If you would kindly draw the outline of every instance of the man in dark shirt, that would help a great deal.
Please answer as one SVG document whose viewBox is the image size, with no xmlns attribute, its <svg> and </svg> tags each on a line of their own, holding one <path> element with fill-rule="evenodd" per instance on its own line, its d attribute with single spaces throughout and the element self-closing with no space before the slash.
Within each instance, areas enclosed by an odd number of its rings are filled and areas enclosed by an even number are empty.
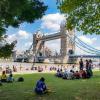
<svg viewBox="0 0 100 100">
<path fill-rule="evenodd" d="M 36 85 L 35 92 L 38 94 L 42 94 L 46 93 L 47 87 L 45 83 L 45 79 L 43 77 L 39 80 L 38 80 Z"/>
<path fill-rule="evenodd" d="M 81 59 L 80 58 L 79 65 L 80 70 L 83 70 L 84 64 L 83 65 L 83 60 Z"/>
</svg>

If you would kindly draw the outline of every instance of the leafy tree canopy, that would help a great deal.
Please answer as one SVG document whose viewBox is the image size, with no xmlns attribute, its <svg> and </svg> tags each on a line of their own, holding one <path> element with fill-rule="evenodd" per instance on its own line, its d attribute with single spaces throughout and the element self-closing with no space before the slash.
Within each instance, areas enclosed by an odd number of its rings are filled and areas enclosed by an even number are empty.
<svg viewBox="0 0 100 100">
<path fill-rule="evenodd" d="M 58 0 L 60 3 L 59 9 L 60 9 L 62 13 L 65 13 L 67 22 L 66 25 L 68 29 L 72 29 L 75 28 L 79 31 L 83 31 L 85 35 L 86 34 L 89 34 L 87 33 L 91 34 L 95 33 L 96 34 L 100 34 L 100 0 Z"/>
<path fill-rule="evenodd" d="M 44 14 L 44 13 L 47 8 L 48 7 L 44 5 L 44 3 L 39 0 L 0 0 L 0 34 L 1 36 L 4 31 L 5 33 L 5 30 L 8 26 L 17 27 L 22 23 L 25 22 L 32 23 L 37 19 L 41 18 Z"/>
<path fill-rule="evenodd" d="M 0 44 L 2 44 L 2 38 L 3 40 L 2 36 L 6 33 L 6 30 L 9 26 L 16 27 L 14 28 L 19 27 L 20 24 L 24 22 L 31 23 L 32 23 L 37 19 L 41 18 L 44 14 L 47 8 L 41 0 L 0 0 Z M 6 46 L 0 47 L 0 57 L 9 57 L 7 56 L 11 55 L 13 47 L 15 46 L 11 44 L 13 43 L 9 44 L 8 43 L 6 44 L 4 45 Z"/>
<path fill-rule="evenodd" d="M 10 44 L 6 43 L 5 45 L 0 48 L 0 58 L 3 58 L 1 57 L 5 58 L 9 58 L 13 52 L 14 51 L 12 51 L 15 45 L 13 42 Z"/>
</svg>

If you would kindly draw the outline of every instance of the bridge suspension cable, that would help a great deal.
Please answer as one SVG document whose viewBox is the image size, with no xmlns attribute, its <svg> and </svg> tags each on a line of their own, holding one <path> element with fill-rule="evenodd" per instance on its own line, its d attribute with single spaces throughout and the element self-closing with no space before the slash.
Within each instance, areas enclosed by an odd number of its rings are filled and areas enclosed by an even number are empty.
<svg viewBox="0 0 100 100">
<path fill-rule="evenodd" d="M 85 47 L 92 51 L 100 53 L 100 50 L 96 49 L 89 45 L 80 40 L 76 35 L 75 37 L 83 46 L 84 44 L 84 48 Z"/>
<path fill-rule="evenodd" d="M 78 42 L 77 42 L 80 46 L 90 51 L 95 54 L 100 54 L 100 52 L 99 52 L 92 50 L 89 48 L 83 45 L 82 43 Z"/>
<path fill-rule="evenodd" d="M 85 49 L 84 50 L 82 45 L 81 47 L 79 43 L 75 41 L 77 47 L 81 49 L 85 52 L 91 54 L 97 54 L 95 53 L 90 51 Z"/>
<path fill-rule="evenodd" d="M 81 49 L 85 52 L 92 54 L 100 54 L 100 53 L 94 52 L 96 51 L 91 50 L 83 45 L 81 42 L 81 44 L 77 41 L 75 39 L 75 41 L 67 34 L 66 34 L 70 39 L 72 42 L 75 42 L 77 47 Z M 86 49 L 83 49 L 84 48 Z"/>
</svg>

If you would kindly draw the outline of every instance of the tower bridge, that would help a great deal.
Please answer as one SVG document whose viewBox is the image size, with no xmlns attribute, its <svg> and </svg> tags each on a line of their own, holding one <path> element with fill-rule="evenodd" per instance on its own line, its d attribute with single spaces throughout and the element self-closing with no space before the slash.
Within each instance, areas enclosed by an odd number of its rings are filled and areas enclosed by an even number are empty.
<svg viewBox="0 0 100 100">
<path fill-rule="evenodd" d="M 44 48 L 45 42 L 48 41 L 58 39 L 62 40 L 61 41 L 61 43 L 59 44 L 61 44 L 60 48 L 61 47 L 60 51 L 60 55 L 56 56 L 58 57 L 53 56 L 52 58 L 55 58 L 53 59 L 57 58 L 58 59 L 59 57 L 59 63 L 67 63 L 68 59 L 68 54 L 73 54 L 75 51 L 75 43 L 70 40 L 70 39 L 66 34 L 66 33 L 69 34 L 70 37 L 74 39 L 75 32 L 72 30 L 66 30 L 65 25 L 63 24 L 61 24 L 60 28 L 60 32 L 55 33 L 50 35 L 44 35 L 39 32 L 37 32 L 37 33 L 33 35 L 33 54 L 36 62 L 37 62 L 37 58 L 39 58 L 39 57 L 39 54 L 40 52 L 42 57 L 40 57 L 41 59 L 43 57 L 46 58 L 47 57 L 44 52 L 43 50 Z M 51 58 L 50 54 L 48 57 L 49 58 Z"/>
<path fill-rule="evenodd" d="M 59 63 L 65 63 L 72 62 L 79 58 L 95 58 L 100 59 L 100 50 L 94 48 L 80 40 L 75 34 L 74 30 L 66 30 L 66 28 L 64 24 L 61 24 L 60 29 L 60 31 L 49 35 L 45 35 L 42 33 L 38 31 L 34 34 L 33 35 L 33 42 L 29 49 L 28 48 L 27 52 L 24 53 L 29 59 L 33 57 L 34 58 L 34 62 L 38 62 L 38 61 L 47 59 L 55 61 L 59 61 Z M 61 41 L 60 46 L 61 50 L 60 48 L 60 54 L 55 55 L 51 55 L 50 52 L 50 51 L 46 53 L 45 48 L 45 42 L 47 41 L 56 40 L 54 39 L 60 39 Z M 87 55 L 76 55 L 75 53 L 75 49 L 76 47 L 83 51 L 87 53 Z M 30 53 L 31 50 L 31 55 Z"/>
</svg>

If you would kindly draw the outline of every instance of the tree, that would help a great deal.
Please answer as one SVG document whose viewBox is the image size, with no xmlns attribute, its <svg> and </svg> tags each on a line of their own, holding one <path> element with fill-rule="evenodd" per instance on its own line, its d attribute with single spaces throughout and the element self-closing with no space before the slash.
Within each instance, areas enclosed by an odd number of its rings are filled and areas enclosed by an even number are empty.
<svg viewBox="0 0 100 100">
<path fill-rule="evenodd" d="M 22 23 L 25 22 L 32 23 L 37 19 L 41 18 L 44 14 L 44 13 L 47 8 L 47 6 L 45 6 L 43 2 L 40 2 L 40 0 L 0 0 L 0 34 L 4 32 L 5 32 L 6 28 L 8 28 L 8 26 L 17 27 Z"/>
<path fill-rule="evenodd" d="M 15 45 L 16 44 L 11 43 L 11 44 L 6 43 L 8 44 L 6 44 L 1 48 L 0 49 L 0 57 L 3 58 L 1 57 L 6 58 L 10 57 L 13 52 L 14 51 L 12 51 Z"/>
<path fill-rule="evenodd" d="M 79 31 L 83 31 L 85 35 L 86 34 L 100 34 L 100 0 L 58 0 L 60 3 L 59 8 L 63 14 L 64 13 L 66 16 L 66 26 L 68 29 L 72 29 L 75 28 Z"/>
<path fill-rule="evenodd" d="M 0 43 L 2 43 L 2 38 L 3 40 L 2 36 L 6 33 L 6 30 L 9 26 L 16 27 L 14 28 L 19 27 L 20 24 L 24 22 L 31 23 L 32 23 L 36 20 L 40 18 L 44 15 L 47 8 L 47 6 L 45 6 L 43 2 L 39 0 L 0 0 Z M 9 51 L 13 49 L 12 47 L 15 47 L 11 45 L 13 44 L 5 44 L 5 49 L 4 46 L 1 48 L 0 49 L 0 57 L 3 56 L 7 57 L 6 56 L 5 54 L 9 53 L 8 55 L 12 53 L 10 52 L 8 52 L 6 53 L 7 49 Z"/>
</svg>

